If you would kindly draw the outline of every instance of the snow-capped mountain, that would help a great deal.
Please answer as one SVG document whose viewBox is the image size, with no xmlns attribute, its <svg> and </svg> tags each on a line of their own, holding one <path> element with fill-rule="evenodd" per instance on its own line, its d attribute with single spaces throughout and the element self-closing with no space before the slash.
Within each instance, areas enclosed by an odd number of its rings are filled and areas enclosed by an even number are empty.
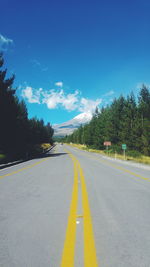
<svg viewBox="0 0 150 267">
<path fill-rule="evenodd" d="M 86 112 L 82 113 L 78 115 L 72 119 L 66 122 L 59 124 L 53 125 L 54 132 L 54 136 L 63 136 L 71 134 L 71 133 L 82 125 L 83 125 L 89 122 L 92 118 L 92 113 L 90 112 L 84 113 Z"/>
</svg>

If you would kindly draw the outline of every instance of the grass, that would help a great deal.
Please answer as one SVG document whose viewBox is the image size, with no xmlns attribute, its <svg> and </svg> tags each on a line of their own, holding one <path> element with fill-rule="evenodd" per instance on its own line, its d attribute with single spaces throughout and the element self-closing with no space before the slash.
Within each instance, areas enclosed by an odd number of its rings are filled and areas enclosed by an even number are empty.
<svg viewBox="0 0 150 267">
<path fill-rule="evenodd" d="M 123 160 L 132 161 L 145 164 L 150 164 L 150 157 L 148 156 L 140 155 L 142 156 L 137 157 L 133 157 L 126 155 L 125 159 L 124 157 L 125 156 L 117 153 L 116 154 L 114 153 L 109 153 L 109 149 L 108 152 L 104 151 L 105 150 L 101 150 L 91 149 L 86 146 L 87 145 L 73 144 L 69 144 L 72 146 L 78 148 L 82 150 L 86 150 L 87 151 L 101 154 L 109 157 Z"/>
</svg>

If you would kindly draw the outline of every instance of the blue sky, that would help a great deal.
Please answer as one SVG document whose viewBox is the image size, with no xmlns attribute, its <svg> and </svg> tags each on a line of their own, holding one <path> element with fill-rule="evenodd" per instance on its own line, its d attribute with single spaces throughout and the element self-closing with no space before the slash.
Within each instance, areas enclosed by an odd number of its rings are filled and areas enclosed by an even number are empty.
<svg viewBox="0 0 150 267">
<path fill-rule="evenodd" d="M 43 118 L 45 122 L 60 123 L 70 119 L 82 112 L 93 111 L 97 105 L 101 106 L 111 102 L 114 97 L 118 97 L 121 94 L 129 94 L 131 90 L 137 94 L 141 83 L 150 84 L 150 1 L 146 0 L 121 1 L 115 0 L 96 1 L 94 0 L 87 1 L 79 0 L 74 1 L 68 0 L 49 0 L 37 1 L 1 0 L 0 35 L 0 49 L 3 50 L 5 59 L 9 74 L 16 73 L 15 86 L 18 87 L 17 94 L 20 99 L 24 99 L 27 105 L 29 113 L 29 117 L 37 116 L 39 118 Z"/>
</svg>

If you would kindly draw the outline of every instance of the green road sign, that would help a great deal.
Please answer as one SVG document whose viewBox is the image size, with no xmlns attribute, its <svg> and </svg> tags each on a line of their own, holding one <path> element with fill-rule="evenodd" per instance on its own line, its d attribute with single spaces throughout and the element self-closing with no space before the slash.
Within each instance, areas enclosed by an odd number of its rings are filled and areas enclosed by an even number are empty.
<svg viewBox="0 0 150 267">
<path fill-rule="evenodd" d="M 128 149 L 127 148 L 126 144 L 122 144 L 122 149 L 124 150 Z"/>
</svg>

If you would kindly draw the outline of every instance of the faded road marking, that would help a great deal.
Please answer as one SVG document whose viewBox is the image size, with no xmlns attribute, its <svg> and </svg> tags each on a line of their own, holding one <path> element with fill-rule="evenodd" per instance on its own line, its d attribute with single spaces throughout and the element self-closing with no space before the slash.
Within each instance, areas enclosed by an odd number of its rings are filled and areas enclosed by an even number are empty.
<svg viewBox="0 0 150 267">
<path fill-rule="evenodd" d="M 16 171 L 14 171 L 10 173 L 5 174 L 1 176 L 0 177 L 1 178 L 2 178 L 13 175 L 14 174 L 16 174 L 23 171 L 27 169 L 29 169 L 45 161 L 49 159 L 50 158 L 45 158 L 47 159 L 44 159 L 33 164 L 29 165 L 26 167 L 19 169 Z"/>
</svg>

